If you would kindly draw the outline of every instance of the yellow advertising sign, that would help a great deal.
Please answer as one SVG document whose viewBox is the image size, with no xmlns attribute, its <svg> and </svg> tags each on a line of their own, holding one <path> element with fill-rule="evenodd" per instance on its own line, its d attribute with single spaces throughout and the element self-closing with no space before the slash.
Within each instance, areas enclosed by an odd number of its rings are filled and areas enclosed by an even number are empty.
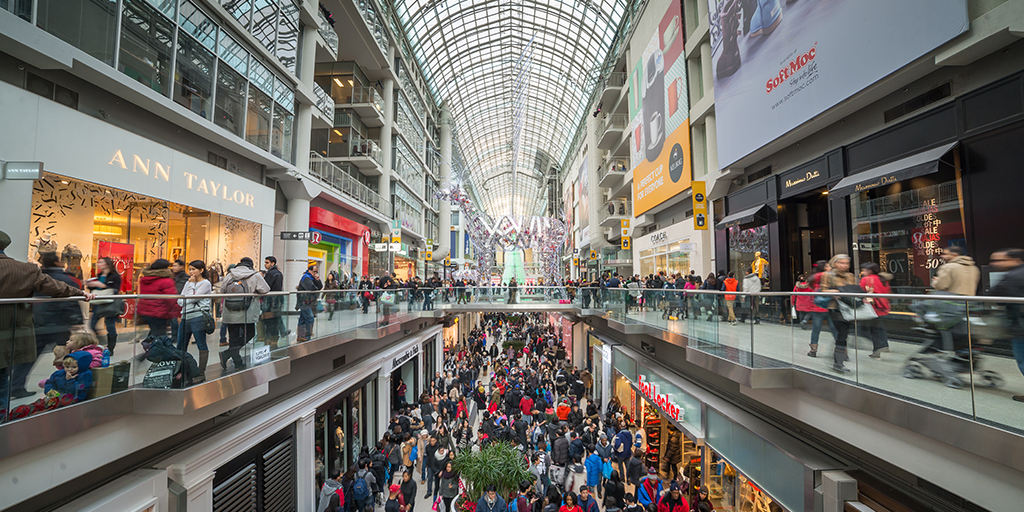
<svg viewBox="0 0 1024 512">
<path fill-rule="evenodd" d="M 620 246 L 622 250 L 630 250 L 631 248 L 631 241 L 630 237 L 624 236 L 623 236 L 621 240 L 621 244 Z"/>
<path fill-rule="evenodd" d="M 590 250 L 590 258 L 591 260 L 595 260 L 598 259 L 598 255 L 596 251 L 597 250 Z"/>
<path fill-rule="evenodd" d="M 692 180 L 689 124 L 688 119 L 681 124 L 665 140 L 664 149 L 653 162 L 646 159 L 642 160 L 634 169 L 633 202 L 633 216 L 639 216 L 690 187 Z"/>
<path fill-rule="evenodd" d="M 708 215 L 706 191 L 706 183 L 703 181 L 694 181 L 692 184 L 692 195 L 694 227 L 695 230 L 708 230 Z"/>
<path fill-rule="evenodd" d="M 579 266 L 579 258 L 573 258 L 573 265 L 575 266 Z"/>
<path fill-rule="evenodd" d="M 429 261 L 432 260 L 432 251 L 426 251 L 425 254 L 425 259 Z"/>
<path fill-rule="evenodd" d="M 621 222 L 621 227 L 624 228 L 628 228 L 630 225 L 630 220 L 628 219 L 622 219 Z"/>
</svg>

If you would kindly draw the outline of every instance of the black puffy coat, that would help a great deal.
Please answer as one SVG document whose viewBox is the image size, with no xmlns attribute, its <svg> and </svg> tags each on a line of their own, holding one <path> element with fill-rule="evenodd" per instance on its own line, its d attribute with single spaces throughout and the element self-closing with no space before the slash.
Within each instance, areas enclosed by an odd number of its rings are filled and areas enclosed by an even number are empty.
<svg viewBox="0 0 1024 512">
<path fill-rule="evenodd" d="M 558 465 L 565 466 L 569 461 L 569 441 L 562 435 L 560 435 L 554 439 L 551 450 L 551 454 L 553 462 Z"/>
</svg>

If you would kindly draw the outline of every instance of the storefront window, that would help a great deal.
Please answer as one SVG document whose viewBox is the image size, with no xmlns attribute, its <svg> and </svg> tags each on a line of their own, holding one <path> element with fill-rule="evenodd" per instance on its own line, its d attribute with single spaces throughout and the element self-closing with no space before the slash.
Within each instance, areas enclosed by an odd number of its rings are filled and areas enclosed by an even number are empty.
<svg viewBox="0 0 1024 512">
<path fill-rule="evenodd" d="M 171 21 L 165 17 L 147 3 L 140 0 L 124 0 L 119 61 L 119 70 L 135 80 L 163 95 L 167 95 L 170 81 L 170 72 L 172 53 L 173 30 Z"/>
<path fill-rule="evenodd" d="M 755 260 L 761 259 L 765 262 L 769 260 L 769 234 L 767 225 L 745 228 L 736 226 L 728 228 L 729 266 L 730 271 L 736 272 L 736 278 L 740 280 L 751 267 Z M 768 265 L 761 264 L 762 280 L 768 279 L 769 275 Z"/>
<path fill-rule="evenodd" d="M 682 244 L 689 239 L 661 245 L 650 249 L 640 251 L 641 264 L 640 269 L 640 275 L 645 276 L 659 273 L 664 270 L 668 276 L 677 273 L 685 275 L 689 273 L 690 268 L 689 257 L 689 253 L 681 250 Z"/>
<path fill-rule="evenodd" d="M 736 509 L 736 472 L 735 468 L 713 451 L 711 451 L 706 484 L 709 490 L 709 498 L 714 506 L 714 510 L 730 512 L 740 510 L 751 510 L 749 509 Z"/>
<path fill-rule="evenodd" d="M 204 118 L 208 118 L 213 81 L 213 68 L 214 58 L 213 54 L 189 36 L 179 33 L 178 40 L 178 57 L 176 62 L 175 83 L 173 97 L 175 101 Z"/>
<path fill-rule="evenodd" d="M 861 192 L 851 196 L 851 211 L 855 241 L 854 268 L 865 262 L 877 262 L 882 270 L 893 275 L 892 285 L 894 293 L 921 293 L 926 290 L 941 263 L 941 249 L 951 245 L 966 246 L 966 236 L 961 184 L 952 169 L 944 169 L 936 173 Z"/>
<path fill-rule="evenodd" d="M 318 409 L 315 424 L 316 434 L 315 443 L 316 449 L 315 468 L 318 478 L 327 478 L 331 470 L 338 469 L 344 472 L 357 463 L 360 451 L 372 441 L 371 425 L 365 419 L 372 417 L 372 407 L 374 378 L 334 399 Z"/>
</svg>

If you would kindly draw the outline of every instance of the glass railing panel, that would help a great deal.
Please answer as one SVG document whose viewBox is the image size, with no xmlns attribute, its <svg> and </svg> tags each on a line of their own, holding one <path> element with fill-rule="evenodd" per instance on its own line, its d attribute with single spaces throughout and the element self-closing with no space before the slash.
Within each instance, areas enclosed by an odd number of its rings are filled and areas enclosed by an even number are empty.
<svg viewBox="0 0 1024 512">
<path fill-rule="evenodd" d="M 753 368 L 772 368 L 789 367 L 793 365 L 794 339 L 794 320 L 789 297 L 781 296 L 754 296 L 747 301 L 751 306 L 749 321 L 751 332 L 751 360 Z"/>
<path fill-rule="evenodd" d="M 970 370 L 970 384 L 973 389 L 975 419 L 984 423 L 1006 426 L 1020 434 L 1024 429 L 1024 417 L 1014 398 L 1024 396 L 1024 379 L 1020 378 L 1024 370 L 1024 348 L 1021 329 L 1017 325 L 1020 310 L 1024 305 L 991 303 L 983 304 L 969 302 L 967 322 L 969 353 L 962 349 L 953 355 L 952 363 L 956 369 L 963 369 L 966 364 Z"/>
</svg>

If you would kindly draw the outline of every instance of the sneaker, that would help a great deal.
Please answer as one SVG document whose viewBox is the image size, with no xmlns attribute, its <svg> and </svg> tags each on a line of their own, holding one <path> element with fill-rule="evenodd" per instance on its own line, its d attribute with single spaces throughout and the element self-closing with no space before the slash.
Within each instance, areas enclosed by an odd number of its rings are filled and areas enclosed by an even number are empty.
<svg viewBox="0 0 1024 512">
<path fill-rule="evenodd" d="M 1019 402 L 1024 402 L 1024 395 L 1014 395 L 1013 397 L 1012 395 L 1012 400 Z"/>
<path fill-rule="evenodd" d="M 851 370 L 846 367 L 842 364 L 833 364 L 832 367 L 833 370 L 840 373 L 849 373 Z"/>
<path fill-rule="evenodd" d="M 880 355 L 882 351 L 880 348 L 879 350 L 873 351 L 868 357 L 872 359 L 879 360 L 881 360 L 881 355 Z"/>
<path fill-rule="evenodd" d="M 730 321 L 730 325 L 734 326 L 738 324 L 737 323 L 736 321 L 732 321 L 731 323 Z"/>
<path fill-rule="evenodd" d="M 815 359 L 817 354 L 816 351 L 809 351 L 806 355 Z"/>
</svg>

